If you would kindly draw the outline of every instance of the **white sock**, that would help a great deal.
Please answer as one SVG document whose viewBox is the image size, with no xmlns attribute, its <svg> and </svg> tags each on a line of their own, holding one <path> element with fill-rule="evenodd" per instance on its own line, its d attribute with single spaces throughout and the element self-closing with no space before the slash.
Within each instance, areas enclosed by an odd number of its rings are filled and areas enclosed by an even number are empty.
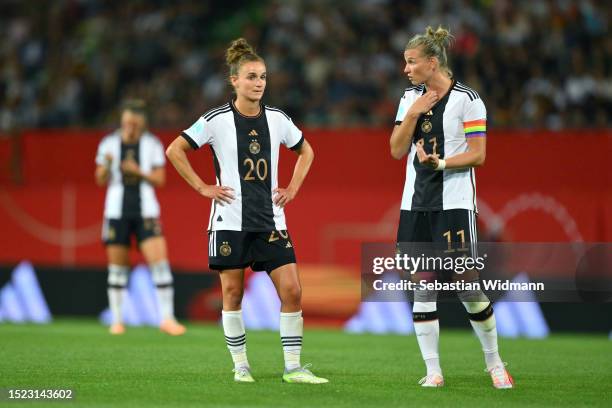
<svg viewBox="0 0 612 408">
<path fill-rule="evenodd" d="M 479 339 L 484 353 L 486 366 L 489 370 L 495 367 L 503 364 L 498 351 L 498 347 L 495 315 L 492 312 L 491 308 L 489 312 L 490 302 L 462 302 L 470 316 L 470 322 L 476 334 Z M 485 320 L 479 320 L 484 317 L 483 312 L 489 315 Z M 471 320 L 475 318 L 478 320 Z"/>
<path fill-rule="evenodd" d="M 227 346 L 230 352 L 236 369 L 244 367 L 249 367 L 246 351 L 246 336 L 245 329 L 242 317 L 242 310 L 237 311 L 222 311 L 222 319 L 225 338 Z"/>
<path fill-rule="evenodd" d="M 280 312 L 280 333 L 283 350 L 285 365 L 285 370 L 292 370 L 301 366 L 300 362 L 300 358 L 302 346 L 303 332 L 303 324 L 302 311 L 288 313 Z"/>
<path fill-rule="evenodd" d="M 440 363 L 438 350 L 439 338 L 439 321 L 437 315 L 437 309 L 436 302 L 421 302 L 415 301 L 413 307 L 413 318 L 416 336 L 422 356 L 427 368 L 427 375 L 438 374 L 442 374 Z"/>
<path fill-rule="evenodd" d="M 151 271 L 153 281 L 156 286 L 156 292 L 160 310 L 161 319 L 165 320 L 169 319 L 174 321 L 174 302 L 173 297 L 174 293 L 173 288 L 173 279 L 169 264 L 167 260 L 163 260 L 149 266 Z"/>
<path fill-rule="evenodd" d="M 107 281 L 108 287 L 107 291 L 110 309 L 112 316 L 113 324 L 121 323 L 123 322 L 122 309 L 122 304 L 126 289 L 128 279 L 129 267 L 120 265 L 110 264 L 108 266 L 108 277 Z"/>
</svg>

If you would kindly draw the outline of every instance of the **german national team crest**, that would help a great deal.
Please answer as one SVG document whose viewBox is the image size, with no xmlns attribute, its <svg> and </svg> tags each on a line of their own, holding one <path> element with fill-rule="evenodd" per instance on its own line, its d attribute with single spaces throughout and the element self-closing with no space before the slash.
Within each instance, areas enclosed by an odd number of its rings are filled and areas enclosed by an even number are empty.
<svg viewBox="0 0 612 408">
<path fill-rule="evenodd" d="M 425 133 L 427 133 L 431 132 L 432 128 L 432 125 L 430 121 L 428 120 L 424 120 L 421 126 L 421 130 Z"/>
<path fill-rule="evenodd" d="M 257 154 L 260 152 L 261 148 L 260 144 L 256 141 L 258 140 L 252 140 L 249 146 L 249 151 L 253 154 Z"/>
<path fill-rule="evenodd" d="M 223 243 L 220 247 L 220 252 L 222 256 L 229 256 L 231 253 L 232 252 L 231 247 L 228 242 L 223 242 Z"/>
</svg>

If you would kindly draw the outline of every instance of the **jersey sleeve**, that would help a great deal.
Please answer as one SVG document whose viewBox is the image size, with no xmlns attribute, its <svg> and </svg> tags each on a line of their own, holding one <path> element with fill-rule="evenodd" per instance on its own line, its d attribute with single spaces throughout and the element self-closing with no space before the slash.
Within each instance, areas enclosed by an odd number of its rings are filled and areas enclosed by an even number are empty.
<svg viewBox="0 0 612 408">
<path fill-rule="evenodd" d="M 106 164 L 106 157 L 105 157 L 108 152 L 108 146 L 107 139 L 105 138 L 99 143 L 96 155 L 95 160 L 96 165 L 100 165 L 101 166 Z"/>
<path fill-rule="evenodd" d="M 470 100 L 464 105 L 463 120 L 463 125 L 465 136 L 466 138 L 481 137 L 486 137 L 486 127 L 487 117 L 486 108 L 482 100 L 479 97 L 478 99 Z"/>
<path fill-rule="evenodd" d="M 210 122 L 203 118 L 205 117 L 200 117 L 192 126 L 182 132 L 181 136 L 187 140 L 193 149 L 197 149 L 205 144 L 210 144 L 212 141 L 212 135 Z"/>
<path fill-rule="evenodd" d="M 395 120 L 395 125 L 397 125 L 401 124 L 411 104 L 411 102 L 406 92 L 402 97 L 399 104 Z"/>
<path fill-rule="evenodd" d="M 291 119 L 287 119 L 287 130 L 285 133 L 285 137 L 282 142 L 287 147 L 292 150 L 296 150 L 300 148 L 304 141 L 304 138 L 301 130 L 295 125 Z"/>
<path fill-rule="evenodd" d="M 166 159 L 165 158 L 165 154 L 163 144 L 158 139 L 154 139 L 154 142 L 152 152 L 152 166 L 155 167 L 164 167 Z"/>
</svg>

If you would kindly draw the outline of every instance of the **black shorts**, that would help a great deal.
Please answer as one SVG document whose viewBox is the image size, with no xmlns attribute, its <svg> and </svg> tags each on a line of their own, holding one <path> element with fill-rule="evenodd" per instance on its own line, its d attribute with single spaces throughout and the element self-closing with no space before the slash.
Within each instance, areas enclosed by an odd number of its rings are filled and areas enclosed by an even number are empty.
<svg viewBox="0 0 612 408">
<path fill-rule="evenodd" d="M 398 249 L 402 243 L 433 243 L 435 248 L 467 256 L 476 257 L 477 230 L 476 213 L 470 210 L 462 209 L 452 209 L 440 211 L 413 211 L 401 210 L 397 237 Z"/>
<path fill-rule="evenodd" d="M 119 219 L 105 219 L 103 224 L 102 233 L 102 239 L 105 245 L 118 245 L 131 246 L 131 237 L 135 235 L 138 245 L 149 238 L 163 235 L 162 231 L 161 224 L 158 218 L 123 218 Z"/>
<path fill-rule="evenodd" d="M 288 231 L 251 232 L 247 231 L 218 230 L 209 232 L 209 268 L 213 270 L 238 269 L 250 267 L 255 271 L 265 271 L 269 273 L 281 266 L 296 262 L 294 250 Z"/>
</svg>

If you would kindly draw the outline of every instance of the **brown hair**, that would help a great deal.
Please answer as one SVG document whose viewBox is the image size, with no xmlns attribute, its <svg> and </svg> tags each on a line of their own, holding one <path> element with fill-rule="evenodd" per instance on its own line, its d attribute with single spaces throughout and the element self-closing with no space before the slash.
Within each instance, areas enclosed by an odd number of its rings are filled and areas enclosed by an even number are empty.
<svg viewBox="0 0 612 408">
<path fill-rule="evenodd" d="M 239 68 L 246 62 L 259 61 L 264 62 L 263 60 L 248 43 L 244 38 L 238 38 L 231 43 L 229 48 L 226 51 L 226 62 L 229 68 L 229 75 L 231 76 L 238 75 Z"/>
<path fill-rule="evenodd" d="M 427 57 L 435 57 L 438 59 L 440 68 L 446 72 L 450 78 L 452 76 L 452 72 L 449 67 L 446 51 L 451 44 L 454 37 L 450 34 L 449 30 L 439 26 L 435 31 L 430 25 L 426 29 L 425 34 L 418 34 L 412 37 L 408 42 L 405 48 L 405 50 L 421 47 L 422 53 Z"/>
<path fill-rule="evenodd" d="M 147 115 L 147 106 L 145 101 L 141 99 L 130 99 L 123 102 L 121 106 L 121 113 L 128 111 L 145 116 L 146 119 Z"/>
</svg>

